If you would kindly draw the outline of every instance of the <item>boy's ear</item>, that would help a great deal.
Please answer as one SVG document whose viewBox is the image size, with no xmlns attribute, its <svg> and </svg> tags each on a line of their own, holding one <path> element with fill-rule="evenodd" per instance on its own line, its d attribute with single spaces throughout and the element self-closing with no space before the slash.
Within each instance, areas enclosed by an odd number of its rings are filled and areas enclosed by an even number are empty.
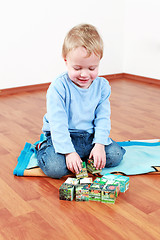
<svg viewBox="0 0 160 240">
<path fill-rule="evenodd" d="M 68 63 L 66 58 L 64 58 L 65 65 L 67 66 L 67 62 Z"/>
</svg>

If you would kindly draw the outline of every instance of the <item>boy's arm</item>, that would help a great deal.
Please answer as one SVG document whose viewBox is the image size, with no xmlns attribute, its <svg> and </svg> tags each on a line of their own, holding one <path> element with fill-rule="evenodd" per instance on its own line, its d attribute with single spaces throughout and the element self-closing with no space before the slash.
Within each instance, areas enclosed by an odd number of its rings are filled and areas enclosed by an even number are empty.
<svg viewBox="0 0 160 240">
<path fill-rule="evenodd" d="M 110 114 L 111 114 L 109 97 L 110 97 L 111 92 L 111 88 L 107 80 L 104 80 L 104 84 L 101 87 L 101 100 L 100 100 L 95 112 L 94 127 L 94 136 L 93 143 L 98 143 L 103 145 L 107 145 L 111 143 L 111 141 L 109 137 L 111 127 Z"/>
<path fill-rule="evenodd" d="M 110 116 L 111 111 L 110 110 L 110 105 L 109 98 L 111 93 L 111 89 L 109 83 L 105 79 L 101 88 L 101 99 L 97 107 L 95 112 L 94 127 L 94 138 L 93 140 L 94 146 L 91 152 L 89 157 L 94 159 L 94 167 L 95 165 L 96 169 L 100 169 L 104 168 L 106 164 L 106 160 L 105 145 L 109 145 L 112 142 L 110 138 L 109 137 L 111 127 Z"/>
<path fill-rule="evenodd" d="M 75 152 L 74 146 L 73 146 L 68 128 L 68 117 L 67 112 L 65 106 L 65 90 L 63 86 L 60 86 L 56 87 L 53 85 L 48 89 L 47 96 L 47 118 L 49 122 L 49 126 L 51 134 L 53 144 L 56 152 L 63 154 L 72 153 L 70 152 Z"/>
<path fill-rule="evenodd" d="M 47 115 L 48 117 L 50 130 L 53 144 L 56 152 L 63 154 L 65 154 L 66 158 L 66 162 L 67 168 L 71 171 L 76 173 L 77 174 L 82 169 L 81 164 L 82 161 L 80 157 L 76 152 L 71 140 L 70 134 L 68 128 L 68 119 L 67 110 L 65 105 L 66 101 L 66 94 L 65 89 L 59 82 L 58 86 L 50 86 L 50 87 L 47 93 Z"/>
</svg>

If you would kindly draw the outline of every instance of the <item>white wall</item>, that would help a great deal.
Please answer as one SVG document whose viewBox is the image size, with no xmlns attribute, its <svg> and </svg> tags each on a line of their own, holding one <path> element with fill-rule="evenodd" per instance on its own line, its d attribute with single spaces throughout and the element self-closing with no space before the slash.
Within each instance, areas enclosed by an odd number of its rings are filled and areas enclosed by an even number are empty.
<svg viewBox="0 0 160 240">
<path fill-rule="evenodd" d="M 0 89 L 49 82 L 58 74 L 66 70 L 61 54 L 61 49 L 64 37 L 70 28 L 77 24 L 84 22 L 90 23 L 96 26 L 104 39 L 105 47 L 104 57 L 101 62 L 100 74 L 108 74 L 122 72 L 123 68 L 123 22 L 124 16 L 123 12 L 124 8 L 124 0 L 100 0 L 98 3 L 97 0 L 81 0 L 78 4 L 73 0 L 60 0 L 56 1 L 50 0 L 6 0 L 0 2 Z"/>
<path fill-rule="evenodd" d="M 103 38 L 105 46 L 104 56 L 101 62 L 99 75 L 111 74 L 124 72 L 153 78 L 160 79 L 160 13 L 160 0 L 108 0 L 81 0 L 78 4 L 73 0 L 60 0 L 56 1 L 52 0 L 6 0 L 0 2 L 0 89 L 50 82 L 57 75 L 66 70 L 61 54 L 61 49 L 64 37 L 70 28 L 77 24 L 84 22 L 91 23 L 97 27 Z"/>
<path fill-rule="evenodd" d="M 125 0 L 125 7 L 124 34 L 125 32 L 124 39 L 124 57 L 123 70 L 124 72 L 147 77 L 158 79 L 160 80 L 160 0 Z"/>
</svg>

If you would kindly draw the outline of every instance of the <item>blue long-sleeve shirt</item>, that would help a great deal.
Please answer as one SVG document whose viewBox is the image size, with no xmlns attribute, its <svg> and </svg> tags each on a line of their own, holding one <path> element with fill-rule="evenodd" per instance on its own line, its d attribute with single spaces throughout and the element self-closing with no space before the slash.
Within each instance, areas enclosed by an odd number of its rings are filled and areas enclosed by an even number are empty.
<svg viewBox="0 0 160 240">
<path fill-rule="evenodd" d="M 75 150 L 70 137 L 70 132 L 80 130 L 86 131 L 90 133 L 94 133 L 93 143 L 100 143 L 106 145 L 110 144 L 111 140 L 109 137 L 111 125 L 110 120 L 110 105 L 109 98 L 111 91 L 110 85 L 106 79 L 101 77 L 97 77 L 92 83 L 88 89 L 84 89 L 79 87 L 72 82 L 69 77 L 67 73 L 63 73 L 58 77 L 51 83 L 47 92 L 47 112 L 43 119 L 43 132 L 50 131 L 51 133 L 52 141 L 56 152 L 63 154 L 74 152 Z"/>
</svg>

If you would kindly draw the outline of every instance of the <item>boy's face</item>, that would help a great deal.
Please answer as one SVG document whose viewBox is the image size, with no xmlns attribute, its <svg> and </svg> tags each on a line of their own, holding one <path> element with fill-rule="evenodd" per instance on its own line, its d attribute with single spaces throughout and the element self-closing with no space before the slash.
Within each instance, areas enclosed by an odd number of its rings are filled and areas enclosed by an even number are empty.
<svg viewBox="0 0 160 240">
<path fill-rule="evenodd" d="M 93 52 L 89 57 L 85 57 L 87 56 L 87 52 L 85 48 L 81 47 L 79 47 L 77 48 L 72 50 L 68 53 L 66 58 L 65 60 L 68 71 L 68 74 L 70 78 L 78 87 L 86 89 L 90 86 L 93 81 L 98 75 L 98 70 L 100 59 L 100 57 L 95 55 Z"/>
</svg>

